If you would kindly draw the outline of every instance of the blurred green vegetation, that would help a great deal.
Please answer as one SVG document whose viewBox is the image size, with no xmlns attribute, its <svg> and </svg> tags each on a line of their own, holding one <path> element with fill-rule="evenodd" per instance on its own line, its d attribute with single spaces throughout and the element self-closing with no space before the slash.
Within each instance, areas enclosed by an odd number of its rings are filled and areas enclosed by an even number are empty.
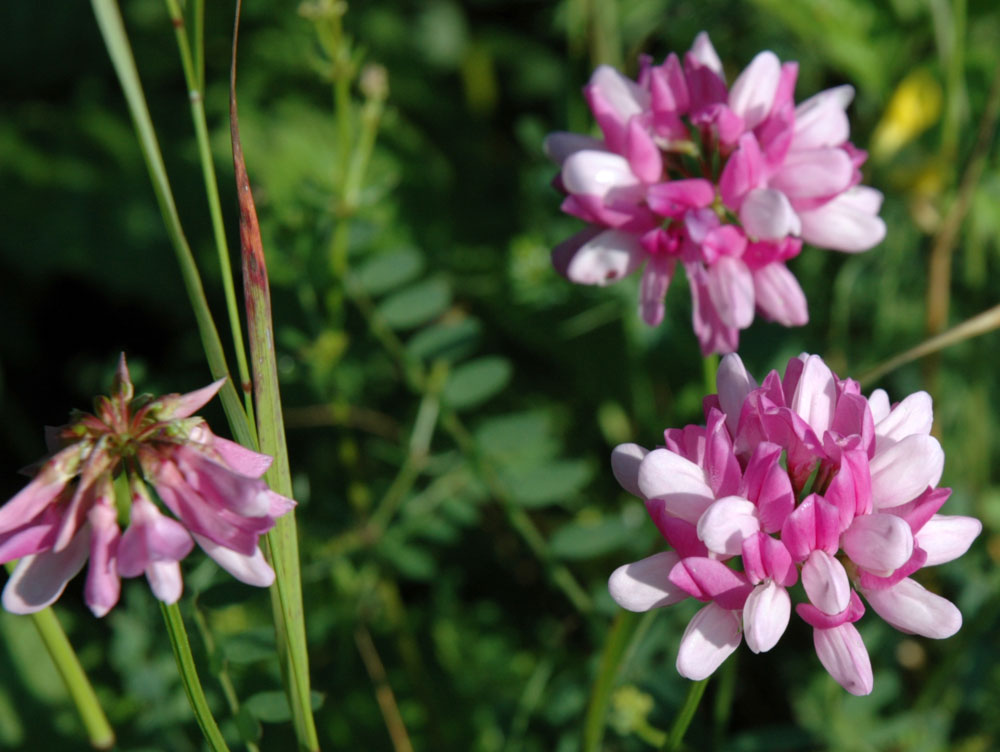
<svg viewBox="0 0 1000 752">
<path fill-rule="evenodd" d="M 985 0 L 750 0 L 565 0 L 552 4 L 492 0 L 356 3 L 319 2 L 246 5 L 239 80 L 241 127 L 269 262 L 281 377 L 299 516 L 308 630 L 320 737 L 326 749 L 393 749 L 376 693 L 387 688 L 414 749 L 495 751 L 580 750 L 587 701 L 617 609 L 605 591 L 608 573 L 661 545 L 640 503 L 619 489 L 609 470 L 608 451 L 622 440 L 655 445 L 664 428 L 698 420 L 705 388 L 685 289 L 671 290 L 665 325 L 652 331 L 638 321 L 633 280 L 602 290 L 572 287 L 551 270 L 547 251 L 578 226 L 560 213 L 540 141 L 548 131 L 593 127 L 579 90 L 595 64 L 609 61 L 634 72 L 637 54 L 686 50 L 697 31 L 708 29 L 731 77 L 763 47 L 801 63 L 797 99 L 845 81 L 855 86 L 852 141 L 874 150 L 864 180 L 886 192 L 887 241 L 869 253 L 851 256 L 808 249 L 790 264 L 809 297 L 811 323 L 793 331 L 759 321 L 742 336 L 741 356 L 758 377 L 802 350 L 823 354 L 841 375 L 853 375 L 999 302 L 1000 172 L 994 132 L 978 135 L 997 76 L 1000 7 Z M 0 12 L 0 440 L 4 499 L 24 484 L 15 471 L 43 454 L 42 424 L 57 424 L 106 388 L 118 351 L 127 351 L 140 390 L 185 392 L 210 378 L 119 88 L 87 4 L 7 3 Z M 959 603 L 967 621 L 957 636 L 939 643 L 902 636 L 870 615 L 860 623 L 876 674 L 871 698 L 849 697 L 826 675 L 813 654 L 809 630 L 796 619 L 776 650 L 757 657 L 741 649 L 714 678 L 686 742 L 696 750 L 988 750 L 1000 747 L 1000 573 L 999 335 L 992 333 L 890 374 L 881 383 L 895 398 L 925 387 L 936 397 L 936 428 L 947 454 L 944 483 L 955 488 L 948 510 L 982 517 L 985 532 L 963 559 L 928 572 L 925 584 Z M 128 582 L 118 608 L 99 622 L 83 608 L 78 579 L 56 607 L 126 750 L 201 749 L 155 605 L 143 582 Z M 184 609 L 223 730 L 232 741 L 259 738 L 262 750 L 292 748 L 265 593 L 226 581 L 211 562 L 195 554 L 186 564 Z M 123 11 L 181 214 L 221 327 L 224 308 L 185 88 L 166 7 L 156 0 L 125 0 Z M 692 603 L 644 619 L 614 681 L 602 750 L 642 750 L 660 742 L 687 690 L 672 664 Z M 0 613 L 0 749 L 81 749 L 81 727 L 28 622 Z M 206 19 L 207 107 L 233 247 L 237 234 L 226 116 L 231 7 L 209 2 Z M 213 675 L 225 670 L 244 705 L 234 718 Z M 944 321 L 926 320 L 934 287 L 946 303 Z M 358 146 L 378 129 L 370 162 L 357 164 Z M 935 252 L 951 276 L 927 273 Z M 221 409 L 207 413 L 221 431 Z"/>
</svg>

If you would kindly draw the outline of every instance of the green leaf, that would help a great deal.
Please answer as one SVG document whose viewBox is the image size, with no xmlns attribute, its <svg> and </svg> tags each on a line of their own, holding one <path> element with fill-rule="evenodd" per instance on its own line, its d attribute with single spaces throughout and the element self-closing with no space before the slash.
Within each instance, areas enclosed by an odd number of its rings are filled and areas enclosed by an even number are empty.
<svg viewBox="0 0 1000 752">
<path fill-rule="evenodd" d="M 457 321 L 435 324 L 416 333 L 411 337 L 406 346 L 411 356 L 425 360 L 441 359 L 453 362 L 470 355 L 480 340 L 482 325 L 479 320 L 472 318 L 464 318 Z"/>
<path fill-rule="evenodd" d="M 627 543 L 632 533 L 620 519 L 598 519 L 593 521 L 572 522 L 559 529 L 550 540 L 551 551 L 556 556 L 567 559 L 584 559 L 596 557 L 617 549 Z"/>
<path fill-rule="evenodd" d="M 443 401 L 455 409 L 462 409 L 479 405 L 503 389 L 509 381 L 512 373 L 512 367 L 508 359 L 498 356 L 488 356 L 459 366 L 451 373 L 442 393 Z"/>
<path fill-rule="evenodd" d="M 403 540 L 402 536 L 389 533 L 384 536 L 378 548 L 380 554 L 404 577 L 419 581 L 426 581 L 432 578 L 438 569 L 435 559 L 424 549 L 413 545 Z"/>
<path fill-rule="evenodd" d="M 423 270 L 424 262 L 423 256 L 414 248 L 402 248 L 373 256 L 356 271 L 356 283 L 367 293 L 372 296 L 379 296 L 415 278 Z"/>
<path fill-rule="evenodd" d="M 429 321 L 444 312 L 451 301 L 451 287 L 444 279 L 434 278 L 417 283 L 387 297 L 378 307 L 378 312 L 390 327 L 398 329 L 407 329 L 416 327 Z"/>
<path fill-rule="evenodd" d="M 543 461 L 554 455 L 558 448 L 558 444 L 550 434 L 551 420 L 548 414 L 539 410 L 502 415 L 484 421 L 475 429 L 475 438 L 480 449 L 492 459 L 509 465 L 520 459 L 529 459 L 533 461 Z"/>
<path fill-rule="evenodd" d="M 235 664 L 245 664 L 274 658 L 276 654 L 275 636 L 272 628 L 259 628 L 235 634 L 221 641 L 221 651 L 228 661 Z"/>
<path fill-rule="evenodd" d="M 249 697 L 245 702 L 243 706 L 253 717 L 264 723 L 278 723 L 287 722 L 292 718 L 286 694 L 279 690 L 260 692 Z M 311 710 L 316 710 L 322 705 L 323 697 L 321 693 L 313 691 L 310 695 Z"/>
<path fill-rule="evenodd" d="M 591 478 L 593 473 L 590 464 L 582 460 L 561 460 L 543 465 L 508 472 L 504 474 L 503 480 L 514 500 L 523 506 L 530 508 L 535 508 L 561 502 L 572 502 L 579 491 Z"/>
</svg>

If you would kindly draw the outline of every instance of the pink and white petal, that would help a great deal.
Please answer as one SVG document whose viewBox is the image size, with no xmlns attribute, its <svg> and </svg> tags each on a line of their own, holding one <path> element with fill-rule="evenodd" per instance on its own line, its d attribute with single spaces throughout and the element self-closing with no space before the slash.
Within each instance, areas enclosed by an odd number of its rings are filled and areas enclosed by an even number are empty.
<svg viewBox="0 0 1000 752">
<path fill-rule="evenodd" d="M 882 389 L 875 389 L 869 397 L 869 406 L 871 410 L 873 419 L 876 425 L 888 416 L 891 411 L 891 405 L 887 393 Z"/>
<path fill-rule="evenodd" d="M 60 596 L 69 580 L 79 573 L 87 559 L 89 549 L 90 527 L 86 523 L 72 539 L 67 547 L 58 552 L 48 551 L 22 558 L 8 580 L 2 595 L 2 604 L 7 611 L 17 614 L 27 614 L 36 612 L 54 603 Z"/>
<path fill-rule="evenodd" d="M 933 639 L 943 639 L 954 635 L 962 626 L 962 614 L 950 601 L 927 590 L 913 579 L 907 578 L 891 587 L 878 590 L 864 588 L 863 593 L 871 606 L 884 620 L 899 631 L 916 634 Z"/>
<path fill-rule="evenodd" d="M 555 269 L 571 281 L 580 284 L 606 286 L 630 274 L 638 268 L 647 255 L 636 235 L 614 229 L 596 233 L 585 231 L 565 241 L 553 250 L 552 258 Z"/>
<path fill-rule="evenodd" d="M 221 388 L 226 380 L 226 376 L 200 389 L 181 395 L 171 395 L 163 399 L 163 408 L 157 415 L 163 419 L 180 419 L 190 417 L 207 404 Z"/>
<path fill-rule="evenodd" d="M 754 289 L 753 278 L 745 263 L 741 259 L 723 255 L 708 271 L 707 284 L 709 294 L 718 316 L 724 326 L 740 329 L 747 328 L 752 323 L 754 315 Z"/>
<path fill-rule="evenodd" d="M 0 535 L 20 527 L 34 519 L 62 492 L 68 482 L 79 470 L 83 452 L 91 446 L 86 442 L 79 442 L 62 450 L 45 462 L 39 470 L 34 479 L 0 508 Z"/>
<path fill-rule="evenodd" d="M 729 496 L 720 499 L 711 504 L 702 515 L 697 524 L 698 536 L 710 551 L 719 555 L 734 556 L 740 555 L 744 539 L 758 533 L 760 528 L 756 505 L 749 500 L 736 496 Z"/>
<path fill-rule="evenodd" d="M 764 120 L 771 110 L 781 75 L 781 63 L 775 54 L 770 51 L 759 52 L 733 83 L 730 89 L 728 103 L 730 109 L 744 120 L 745 130 L 751 130 Z"/>
<path fill-rule="evenodd" d="M 543 142 L 543 151 L 549 159 L 561 166 L 570 155 L 579 151 L 599 151 L 604 150 L 604 142 L 598 139 L 578 133 L 564 132 L 554 132 L 546 136 Z"/>
<path fill-rule="evenodd" d="M 632 171 L 628 161 L 620 155 L 605 151 L 585 151 L 572 153 L 565 161 L 560 175 L 564 186 L 569 193 L 602 197 L 606 196 L 615 189 L 628 189 L 638 187 L 640 183 Z"/>
<path fill-rule="evenodd" d="M 52 547 L 61 518 L 59 512 L 56 507 L 50 506 L 29 523 L 22 527 L 0 535 L 0 563 L 6 563 L 12 560 L 39 553 Z"/>
<path fill-rule="evenodd" d="M 145 571 L 146 578 L 155 597 L 165 604 L 170 605 L 178 601 L 183 591 L 183 583 L 180 565 L 178 561 L 154 561 L 149 564 Z"/>
<path fill-rule="evenodd" d="M 805 420 L 818 437 L 829 429 L 833 419 L 837 395 L 836 379 L 829 368 L 819 356 L 809 355 L 805 360 L 802 370 L 790 401 L 789 406 L 794 412 Z"/>
<path fill-rule="evenodd" d="M 885 223 L 877 214 L 878 209 L 868 210 L 872 203 L 870 191 L 877 194 L 881 202 L 881 193 L 866 186 L 855 186 L 830 201 L 815 209 L 800 211 L 798 215 L 801 222 L 801 235 L 804 240 L 818 247 L 847 252 L 861 252 L 870 249 L 884 239 L 886 231 Z"/>
<path fill-rule="evenodd" d="M 248 556 L 218 544 L 211 540 L 197 534 L 193 534 L 194 539 L 205 552 L 221 567 L 243 583 L 260 587 L 268 587 L 274 582 L 274 571 L 264 558 L 258 546 L 252 555 Z"/>
<path fill-rule="evenodd" d="M 899 403 L 883 418 L 875 423 L 875 431 L 878 449 L 884 449 L 910 435 L 916 434 L 929 435 L 933 421 L 933 407 L 931 395 L 924 391 L 919 391 L 909 395 Z"/>
<path fill-rule="evenodd" d="M 757 586 L 748 598 L 743 611 L 743 622 L 744 634 L 748 647 L 755 653 L 767 652 L 777 644 L 786 629 L 789 622 L 791 610 L 791 601 L 786 589 L 770 580 Z"/>
<path fill-rule="evenodd" d="M 669 580 L 669 573 L 681 558 L 675 551 L 664 551 L 641 560 L 617 568 L 610 577 L 608 585 L 610 594 L 617 604 L 626 609 L 635 612 L 643 612 L 663 606 L 671 605 L 687 598 L 689 594 Z"/>
<path fill-rule="evenodd" d="M 819 659 L 826 670 L 845 689 L 853 695 L 861 696 L 870 694 L 873 687 L 873 675 L 869 656 L 859 633 L 853 624 L 847 623 L 831 629 L 814 629 L 814 645 Z"/>
<path fill-rule="evenodd" d="M 715 189 L 710 181 L 698 178 L 665 181 L 651 186 L 646 190 L 646 199 L 649 206 L 652 210 L 664 216 L 679 219 L 690 209 L 701 209 L 710 205 L 715 197 Z"/>
<path fill-rule="evenodd" d="M 935 437 L 917 434 L 906 437 L 883 451 L 877 451 L 870 463 L 872 482 L 872 503 L 875 510 L 902 505 L 914 499 L 930 487 L 936 486 L 941 477 L 944 463 L 944 453 Z"/>
<path fill-rule="evenodd" d="M 720 77 L 724 77 L 724 70 L 720 59 L 710 40 L 708 33 L 702 30 L 696 36 L 688 53 L 689 56 L 700 65 L 707 68 Z"/>
<path fill-rule="evenodd" d="M 601 65 L 594 71 L 589 82 L 584 88 L 584 94 L 609 147 L 615 151 L 622 151 L 625 145 L 627 124 L 631 117 L 647 109 L 649 105 L 649 95 L 647 91 L 609 65 Z"/>
<path fill-rule="evenodd" d="M 843 85 L 820 92 L 800 103 L 795 110 L 794 134 L 791 149 L 800 150 L 839 146 L 849 138 L 849 122 L 845 110 L 854 97 L 854 89 L 849 85 Z"/>
<path fill-rule="evenodd" d="M 766 318 L 788 327 L 805 325 L 808 321 L 808 305 L 805 295 L 795 277 L 783 263 L 775 262 L 752 271 L 756 306 Z"/>
<path fill-rule="evenodd" d="M 253 478 L 260 478 L 273 462 L 272 456 L 253 451 L 233 441 L 212 435 L 210 442 L 212 447 L 229 467 L 241 474 Z"/>
<path fill-rule="evenodd" d="M 652 256 L 647 263 L 640 282 L 639 311 L 641 317 L 649 326 L 658 326 L 662 321 L 664 314 L 664 300 L 670 284 L 676 263 L 674 259 L 657 256 Z"/>
<path fill-rule="evenodd" d="M 764 156 L 753 133 L 745 133 L 740 137 L 739 144 L 728 160 L 719 178 L 719 192 L 725 206 L 734 211 L 738 210 L 753 190 L 761 188 L 765 179 L 765 167 Z"/>
<path fill-rule="evenodd" d="M 716 376 L 716 383 L 720 405 L 726 416 L 726 423 L 731 435 L 735 436 L 738 423 L 743 404 L 748 394 L 758 386 L 753 376 L 749 374 L 737 353 L 731 353 L 724 356 L 721 361 Z"/>
<path fill-rule="evenodd" d="M 726 610 L 741 610 L 752 588 L 744 575 L 730 568 L 720 560 L 713 558 L 690 556 L 681 559 L 679 563 L 670 570 L 669 581 L 697 599 L 704 601 L 712 600 Z"/>
<path fill-rule="evenodd" d="M 117 511 L 112 503 L 98 503 L 88 512 L 88 519 L 92 528 L 89 562 L 84 593 L 85 601 L 96 617 L 101 618 L 111 610 L 119 599 L 121 586 L 116 564 L 117 547 L 121 536 L 117 521 Z"/>
<path fill-rule="evenodd" d="M 909 525 L 901 518 L 892 514 L 875 513 L 856 517 L 842 536 L 842 548 L 854 563 L 879 576 L 887 576 L 906 563 L 912 555 L 914 546 L 914 538 Z"/>
<path fill-rule="evenodd" d="M 924 566 L 932 566 L 948 562 L 960 557 L 965 553 L 982 530 L 982 522 L 975 518 L 963 516 L 935 515 L 926 522 L 916 535 L 916 545 L 927 552 L 928 556 Z"/>
<path fill-rule="evenodd" d="M 268 511 L 266 516 L 270 518 L 278 518 L 290 511 L 297 505 L 296 501 L 268 489 L 265 491 L 268 501 Z"/>
<path fill-rule="evenodd" d="M 757 188 L 748 193 L 739 208 L 739 218 L 746 233 L 751 239 L 780 240 L 787 236 L 800 234 L 802 226 L 799 218 L 785 194 L 778 190 L 767 188 Z"/>
<path fill-rule="evenodd" d="M 850 602 L 851 588 L 846 571 L 841 563 L 834 557 L 822 550 L 816 550 L 811 553 L 802 568 L 801 575 L 803 586 L 811 603 L 826 614 L 837 614 L 846 609 Z"/>
<path fill-rule="evenodd" d="M 711 675 L 740 644 L 740 620 L 736 613 L 722 608 L 714 603 L 710 603 L 697 612 L 688 625 L 681 640 L 676 663 L 677 671 L 684 677 L 695 681 L 704 679 Z"/>
<path fill-rule="evenodd" d="M 650 451 L 634 443 L 627 443 L 616 446 L 611 455 L 612 472 L 621 487 L 633 495 L 643 499 L 643 495 L 638 484 L 639 465 Z"/>
<path fill-rule="evenodd" d="M 769 181 L 769 186 L 782 192 L 793 202 L 799 199 L 824 198 L 837 195 L 849 188 L 854 177 L 855 170 L 850 158 L 844 150 L 836 148 L 802 151 L 793 151 L 788 154 L 781 168 Z"/>
<path fill-rule="evenodd" d="M 663 176 L 663 159 L 659 148 L 650 134 L 648 129 L 641 116 L 633 116 L 628 123 L 625 148 L 625 154 L 634 175 L 645 184 L 653 184 Z"/>
<path fill-rule="evenodd" d="M 639 463 L 638 484 L 642 496 L 647 499 L 658 499 L 663 501 L 669 514 L 695 524 L 709 505 L 716 500 L 706 480 L 704 472 L 699 466 L 675 453 L 665 449 L 654 449 Z"/>
</svg>

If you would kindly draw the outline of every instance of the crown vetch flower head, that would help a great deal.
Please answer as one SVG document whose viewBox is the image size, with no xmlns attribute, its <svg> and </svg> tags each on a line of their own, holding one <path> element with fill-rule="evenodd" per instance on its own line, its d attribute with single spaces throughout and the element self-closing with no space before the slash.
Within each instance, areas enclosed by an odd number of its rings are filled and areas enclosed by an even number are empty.
<svg viewBox="0 0 1000 752">
<path fill-rule="evenodd" d="M 612 454 L 612 470 L 623 487 L 644 500 L 648 513 L 672 549 L 616 569 L 609 581 L 610 594 L 624 609 L 644 611 L 692 597 L 706 604 L 690 622 L 681 642 L 676 665 L 683 676 L 696 680 L 709 676 L 744 639 L 755 654 L 773 649 L 789 624 L 793 604 L 787 588 L 801 581 L 807 600 L 795 605 L 794 612 L 813 628 L 816 653 L 828 672 L 852 694 L 869 694 L 873 685 L 872 668 L 856 623 L 866 612 L 860 596 L 888 623 L 901 631 L 933 638 L 948 638 L 961 627 L 961 612 L 947 600 L 928 591 L 910 576 L 923 567 L 944 563 L 963 555 L 983 527 L 978 519 L 937 514 L 951 492 L 939 486 L 945 455 L 930 431 L 933 416 L 930 395 L 918 391 L 893 406 L 882 389 L 865 399 L 856 381 L 839 379 L 817 355 L 791 358 L 783 375 L 773 370 L 759 386 L 734 353 L 722 358 L 717 377 L 718 392 L 704 400 L 706 425 L 666 430 L 664 446 L 650 451 L 633 444 L 619 445 Z"/>
<path fill-rule="evenodd" d="M 608 66 L 599 66 L 583 91 L 603 136 L 598 139 L 570 133 L 552 133 L 546 140 L 545 151 L 561 168 L 554 185 L 566 194 L 562 210 L 589 223 L 587 228 L 553 249 L 555 269 L 577 284 L 608 285 L 644 266 L 640 288 L 640 315 L 649 325 L 659 325 L 664 313 L 663 300 L 678 263 L 684 267 L 693 295 L 693 326 L 704 353 L 735 351 L 740 330 L 749 327 L 756 312 L 786 326 L 804 325 L 808 318 L 805 295 L 784 262 L 800 253 L 802 241 L 844 252 L 865 251 L 881 241 L 886 229 L 878 214 L 883 196 L 862 184 L 859 168 L 868 155 L 850 144 L 846 109 L 855 93 L 849 85 L 823 91 L 796 106 L 793 97 L 798 68 L 795 62 L 782 64 L 771 51 L 760 52 L 727 89 L 721 62 L 706 33 L 700 33 L 682 61 L 673 53 L 659 66 L 644 56 L 635 82 Z"/>
<path fill-rule="evenodd" d="M 0 563 L 20 559 L 3 592 L 2 603 L 9 612 L 30 613 L 52 604 L 89 559 L 84 599 L 96 616 L 103 616 L 117 603 L 121 578 L 145 575 L 155 596 L 166 604 L 176 602 L 182 593 L 180 561 L 197 545 L 240 581 L 259 586 L 270 586 L 275 574 L 260 552 L 258 541 L 295 502 L 271 491 L 262 478 L 272 459 L 213 434 L 205 421 L 193 415 L 217 393 L 224 379 L 185 395 L 135 396 L 124 355 L 120 357 L 110 396 L 97 398 L 95 413 L 76 413 L 70 423 L 48 433 L 56 451 L 41 465 L 32 481 L 0 509 Z M 129 499 L 115 498 L 114 478 L 124 473 L 128 478 Z M 167 516 L 149 493 L 150 485 L 172 516 Z"/>
</svg>

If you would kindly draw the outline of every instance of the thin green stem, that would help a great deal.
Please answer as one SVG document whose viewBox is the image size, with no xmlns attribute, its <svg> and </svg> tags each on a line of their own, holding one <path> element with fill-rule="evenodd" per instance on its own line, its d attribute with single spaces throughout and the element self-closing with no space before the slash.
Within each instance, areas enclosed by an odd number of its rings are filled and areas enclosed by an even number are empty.
<svg viewBox="0 0 1000 752">
<path fill-rule="evenodd" d="M 161 602 L 161 610 L 184 688 L 196 719 L 212 752 L 228 752 L 229 749 L 220 731 L 209 706 L 199 679 L 188 637 L 179 608 L 176 603 L 168 605 Z"/>
<path fill-rule="evenodd" d="M 111 749 L 115 742 L 115 735 L 99 702 L 92 686 L 55 614 L 51 608 L 46 608 L 31 615 L 33 623 L 66 687 L 86 730 L 91 746 L 97 749 Z"/>
<path fill-rule="evenodd" d="M 193 58 L 185 26 L 184 16 L 177 0 L 165 0 L 174 28 L 189 96 L 192 117 L 216 246 L 239 377 L 239 390 L 243 395 L 245 412 L 253 424 L 253 403 L 250 382 L 250 376 L 241 324 L 241 316 L 237 300 L 218 187 L 218 183 L 211 151 L 204 105 L 204 93 L 201 82 L 204 76 L 202 51 L 197 47 L 198 59 Z"/>
<path fill-rule="evenodd" d="M 704 357 L 703 362 L 703 375 L 706 394 L 717 393 L 717 386 L 716 382 L 719 363 L 719 355 L 716 353 L 712 353 Z"/>
<path fill-rule="evenodd" d="M 136 131 L 141 151 L 149 171 L 153 188 L 169 238 L 177 256 L 186 290 L 193 309 L 210 370 L 214 378 L 228 378 L 219 393 L 232 432 L 240 443 L 252 448 L 256 446 L 256 439 L 231 378 L 221 342 L 211 314 L 193 255 L 183 231 L 152 122 L 150 117 L 130 46 L 116 0 L 91 0 L 93 10 L 114 68 L 119 79 Z"/>
<path fill-rule="evenodd" d="M 702 680 L 691 683 L 683 706 L 676 716 L 666 744 L 663 749 L 669 752 L 675 752 L 681 749 L 684 736 L 695 714 L 706 689 L 709 679 L 707 678 Z"/>
</svg>

